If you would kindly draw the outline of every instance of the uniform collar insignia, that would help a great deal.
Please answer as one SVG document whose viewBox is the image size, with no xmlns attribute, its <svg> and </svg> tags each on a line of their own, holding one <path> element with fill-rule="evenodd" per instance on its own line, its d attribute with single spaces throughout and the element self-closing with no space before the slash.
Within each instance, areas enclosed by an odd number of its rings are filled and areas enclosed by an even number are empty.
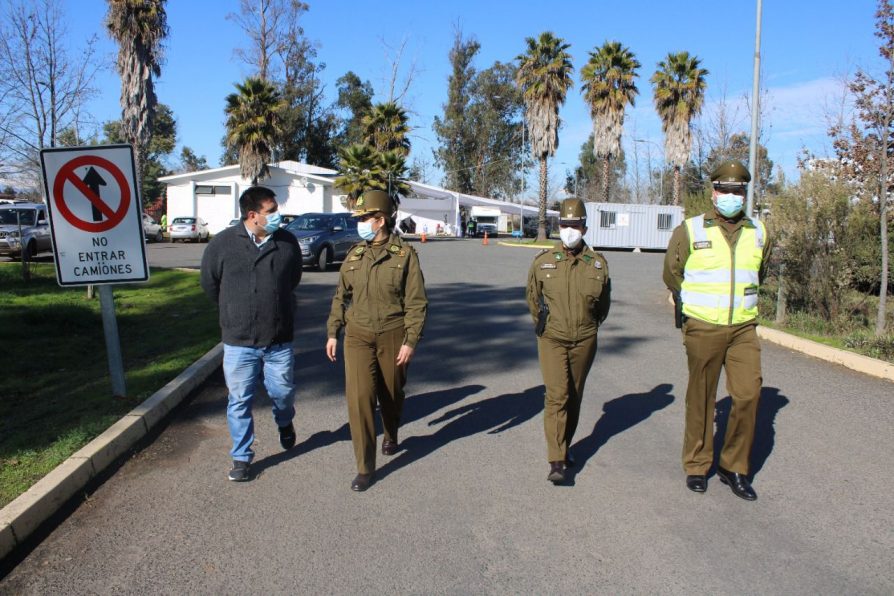
<svg viewBox="0 0 894 596">
<path fill-rule="evenodd" d="M 555 259 L 556 261 L 560 261 L 564 258 L 563 257 L 562 253 L 558 252 L 556 252 L 557 253 L 554 253 Z"/>
<path fill-rule="evenodd" d="M 365 248 L 366 247 L 361 246 L 359 247 L 357 247 L 354 252 L 356 255 L 360 255 L 364 252 Z"/>
<path fill-rule="evenodd" d="M 393 253 L 397 253 L 400 249 L 400 247 L 394 244 L 393 244 L 389 246 L 389 251 Z"/>
<path fill-rule="evenodd" d="M 589 264 L 593 259 L 593 256 L 588 254 L 583 254 L 581 257 L 585 262 Z"/>
</svg>

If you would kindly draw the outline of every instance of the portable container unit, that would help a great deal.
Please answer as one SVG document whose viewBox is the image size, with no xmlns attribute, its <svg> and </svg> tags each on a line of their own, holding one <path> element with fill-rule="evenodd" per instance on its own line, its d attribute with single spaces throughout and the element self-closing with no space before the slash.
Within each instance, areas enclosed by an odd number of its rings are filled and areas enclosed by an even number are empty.
<svg viewBox="0 0 894 596">
<path fill-rule="evenodd" d="M 588 230 L 584 239 L 591 247 L 613 248 L 666 249 L 674 228 L 684 221 L 683 207 L 664 205 L 608 203 L 586 202 Z"/>
</svg>

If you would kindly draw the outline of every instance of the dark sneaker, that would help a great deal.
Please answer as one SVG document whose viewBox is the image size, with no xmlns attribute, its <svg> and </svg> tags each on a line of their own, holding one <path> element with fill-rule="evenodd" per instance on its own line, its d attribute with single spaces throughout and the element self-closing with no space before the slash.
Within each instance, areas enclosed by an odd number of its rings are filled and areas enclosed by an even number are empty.
<svg viewBox="0 0 894 596">
<path fill-rule="evenodd" d="M 230 471 L 228 476 L 230 481 L 238 482 L 242 482 L 250 480 L 250 466 L 249 462 L 234 460 L 232 469 Z"/>
<path fill-rule="evenodd" d="M 294 427 L 292 423 L 289 423 L 288 425 L 278 428 L 279 432 L 279 437 L 280 443 L 283 449 L 287 450 L 295 446 L 296 440 L 296 435 Z"/>
</svg>

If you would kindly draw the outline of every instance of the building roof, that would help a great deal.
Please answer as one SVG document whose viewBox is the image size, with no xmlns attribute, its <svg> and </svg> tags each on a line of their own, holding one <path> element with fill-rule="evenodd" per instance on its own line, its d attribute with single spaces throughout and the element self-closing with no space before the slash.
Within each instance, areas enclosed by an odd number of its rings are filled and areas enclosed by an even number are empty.
<svg viewBox="0 0 894 596">
<path fill-rule="evenodd" d="M 268 165 L 271 170 L 279 170 L 285 173 L 306 178 L 325 185 L 331 185 L 335 176 L 337 175 L 337 171 L 330 169 L 290 160 L 286 160 Z M 159 181 L 172 185 L 193 181 L 208 181 L 217 178 L 240 174 L 240 164 L 235 164 L 221 167 L 161 177 Z"/>
</svg>

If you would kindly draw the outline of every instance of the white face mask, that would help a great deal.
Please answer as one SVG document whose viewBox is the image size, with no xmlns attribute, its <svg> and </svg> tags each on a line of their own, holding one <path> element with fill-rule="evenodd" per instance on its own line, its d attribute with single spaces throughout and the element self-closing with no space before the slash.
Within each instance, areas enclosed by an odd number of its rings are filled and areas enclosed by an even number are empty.
<svg viewBox="0 0 894 596">
<path fill-rule="evenodd" d="M 576 248 L 580 243 L 582 239 L 582 233 L 579 229 L 571 227 L 560 228 L 560 237 L 565 247 L 572 249 Z"/>
</svg>

